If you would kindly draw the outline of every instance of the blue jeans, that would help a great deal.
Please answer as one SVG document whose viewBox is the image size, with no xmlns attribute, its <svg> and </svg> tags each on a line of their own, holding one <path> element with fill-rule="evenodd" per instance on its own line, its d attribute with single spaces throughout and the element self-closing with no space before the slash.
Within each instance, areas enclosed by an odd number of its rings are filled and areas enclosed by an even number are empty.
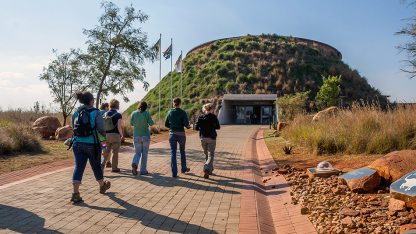
<svg viewBox="0 0 416 234">
<path fill-rule="evenodd" d="M 146 173 L 147 171 L 147 158 L 149 149 L 150 141 L 150 136 L 140 136 L 138 137 L 134 137 L 134 145 L 135 153 L 133 159 L 133 164 L 138 165 L 138 164 L 141 158 L 140 173 Z"/>
<path fill-rule="evenodd" d="M 75 161 L 75 166 L 73 174 L 73 184 L 80 184 L 82 180 L 83 175 L 88 159 L 90 164 L 93 171 L 95 177 L 97 181 L 103 179 L 103 172 L 101 166 L 101 146 L 99 145 L 86 143 L 74 142 L 73 145 L 73 149 Z"/>
<path fill-rule="evenodd" d="M 172 134 L 169 136 L 169 140 L 171 151 L 171 162 L 172 176 L 177 176 L 178 171 L 177 170 L 177 161 L 176 157 L 177 149 L 177 145 L 179 142 L 179 147 L 181 159 L 181 170 L 182 172 L 186 171 L 187 167 L 186 162 L 185 148 L 186 140 L 186 136 L 184 135 L 180 135 Z"/>
</svg>

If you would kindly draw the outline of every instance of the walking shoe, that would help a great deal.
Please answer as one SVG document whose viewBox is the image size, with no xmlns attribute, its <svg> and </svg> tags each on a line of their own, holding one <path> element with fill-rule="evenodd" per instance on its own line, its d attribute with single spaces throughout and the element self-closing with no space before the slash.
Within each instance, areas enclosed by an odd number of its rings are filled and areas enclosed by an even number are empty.
<svg viewBox="0 0 416 234">
<path fill-rule="evenodd" d="M 143 172 L 140 172 L 140 175 L 146 175 L 150 173 L 147 171 Z"/>
<path fill-rule="evenodd" d="M 83 201 L 81 197 L 80 198 L 80 194 L 79 192 L 77 193 L 72 193 L 72 197 L 70 201 L 75 204 L 76 203 L 82 202 Z"/>
<path fill-rule="evenodd" d="M 106 168 L 111 168 L 112 166 L 111 162 L 109 160 L 106 164 Z"/>
<path fill-rule="evenodd" d="M 138 168 L 136 164 L 133 163 L 132 166 L 132 173 L 133 175 L 137 175 L 138 173 L 137 172 L 137 168 Z"/>
<path fill-rule="evenodd" d="M 204 178 L 207 179 L 209 178 L 209 174 L 210 175 L 208 170 L 204 170 Z"/>
<path fill-rule="evenodd" d="M 114 169 L 112 169 L 112 172 L 116 172 L 114 173 L 120 172 L 120 169 L 118 168 Z"/>
<path fill-rule="evenodd" d="M 111 185 L 110 181 L 104 181 L 103 185 L 101 186 L 100 187 L 100 193 L 103 194 L 111 187 Z"/>
<path fill-rule="evenodd" d="M 190 168 L 186 168 L 185 170 L 181 170 L 182 173 L 185 173 L 190 171 Z"/>
</svg>

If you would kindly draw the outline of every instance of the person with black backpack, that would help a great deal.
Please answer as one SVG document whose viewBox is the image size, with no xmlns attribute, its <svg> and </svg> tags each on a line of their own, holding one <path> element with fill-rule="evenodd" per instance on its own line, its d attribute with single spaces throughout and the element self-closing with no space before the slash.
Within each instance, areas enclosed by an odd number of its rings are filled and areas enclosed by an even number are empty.
<svg viewBox="0 0 416 234">
<path fill-rule="evenodd" d="M 93 95 L 89 92 L 77 92 L 76 96 L 78 100 L 82 105 L 76 110 L 72 117 L 72 123 L 74 134 L 72 141 L 72 145 L 75 161 L 75 166 L 73 174 L 73 192 L 71 200 L 74 204 L 82 201 L 79 191 L 79 187 L 81 183 L 83 175 L 87 162 L 89 161 L 95 177 L 100 186 L 99 191 L 103 194 L 111 187 L 111 183 L 108 181 L 104 181 L 103 175 L 103 171 L 101 167 L 101 148 L 100 141 L 97 134 L 105 135 L 105 131 L 104 127 L 103 118 L 98 109 L 93 107 L 94 101 Z"/>
<path fill-rule="evenodd" d="M 216 146 L 216 141 L 217 135 L 216 130 L 220 129 L 220 125 L 218 119 L 214 113 L 213 115 L 213 104 L 207 103 L 202 107 L 203 114 L 199 116 L 197 122 L 196 120 L 195 129 L 199 131 L 201 142 L 202 147 L 205 155 L 205 164 L 203 169 L 204 173 L 204 178 L 208 179 L 212 173 L 214 169 L 213 165 L 214 159 L 214 154 Z"/>
</svg>

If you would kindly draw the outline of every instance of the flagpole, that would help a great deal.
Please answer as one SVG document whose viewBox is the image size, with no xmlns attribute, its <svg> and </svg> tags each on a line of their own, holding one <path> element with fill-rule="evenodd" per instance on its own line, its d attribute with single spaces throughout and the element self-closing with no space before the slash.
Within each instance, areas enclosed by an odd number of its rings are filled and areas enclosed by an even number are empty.
<svg viewBox="0 0 416 234">
<path fill-rule="evenodd" d="M 173 100 L 172 85 L 172 68 L 173 52 L 173 40 L 171 37 L 171 67 L 170 82 L 171 86 L 170 89 L 170 96 L 171 96 L 170 100 L 171 104 Z"/>
<path fill-rule="evenodd" d="M 182 100 L 183 98 L 183 94 L 182 89 L 183 91 L 182 86 L 182 72 L 183 68 L 182 65 L 183 67 L 182 60 L 183 60 L 182 55 L 182 51 L 181 49 L 180 59 L 181 57 L 180 66 L 181 64 L 180 70 L 181 68 L 180 77 L 180 86 L 181 84 L 180 90 L 180 94 Z"/>
<path fill-rule="evenodd" d="M 161 110 L 161 63 L 162 65 L 161 60 L 161 55 L 162 57 L 161 52 L 162 49 L 161 44 L 161 34 L 160 32 L 159 47 L 159 62 L 160 60 L 159 69 L 159 101 L 158 114 L 159 124 L 161 120 L 160 114 Z"/>
</svg>

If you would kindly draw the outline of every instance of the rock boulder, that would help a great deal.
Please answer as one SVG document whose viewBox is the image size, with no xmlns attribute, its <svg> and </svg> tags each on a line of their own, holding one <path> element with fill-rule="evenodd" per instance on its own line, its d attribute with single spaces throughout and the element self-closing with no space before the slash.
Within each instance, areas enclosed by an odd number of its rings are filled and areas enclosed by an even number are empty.
<svg viewBox="0 0 416 234">
<path fill-rule="evenodd" d="M 33 124 L 32 129 L 37 132 L 44 138 L 49 139 L 52 135 L 52 138 L 55 134 L 56 130 L 62 126 L 57 117 L 45 116 L 44 117 L 38 118 Z"/>
<path fill-rule="evenodd" d="M 416 169 L 416 150 L 403 150 L 401 151 L 395 151 L 388 154 L 376 160 L 366 167 L 376 170 L 381 177 L 386 181 L 390 183 L 394 182 L 406 174 Z"/>
<path fill-rule="evenodd" d="M 416 210 L 416 170 L 405 175 L 390 185 L 390 192 L 393 198 L 403 201 L 404 201 L 407 207 L 410 207 Z"/>
<path fill-rule="evenodd" d="M 339 109 L 335 106 L 332 106 L 324 110 L 320 111 L 316 114 L 314 116 L 312 120 L 313 121 L 319 121 L 320 119 L 328 117 L 333 116 L 337 113 Z"/>
<path fill-rule="evenodd" d="M 361 168 L 349 172 L 340 176 L 339 179 L 348 186 L 351 191 L 360 193 L 363 192 L 369 192 L 373 191 L 380 186 L 381 178 L 378 174 L 377 171 L 369 168 Z"/>
<path fill-rule="evenodd" d="M 62 127 L 61 127 L 56 130 L 55 134 L 55 138 L 56 140 L 60 140 L 64 141 L 73 136 L 73 131 L 71 126 L 67 125 Z"/>
</svg>

